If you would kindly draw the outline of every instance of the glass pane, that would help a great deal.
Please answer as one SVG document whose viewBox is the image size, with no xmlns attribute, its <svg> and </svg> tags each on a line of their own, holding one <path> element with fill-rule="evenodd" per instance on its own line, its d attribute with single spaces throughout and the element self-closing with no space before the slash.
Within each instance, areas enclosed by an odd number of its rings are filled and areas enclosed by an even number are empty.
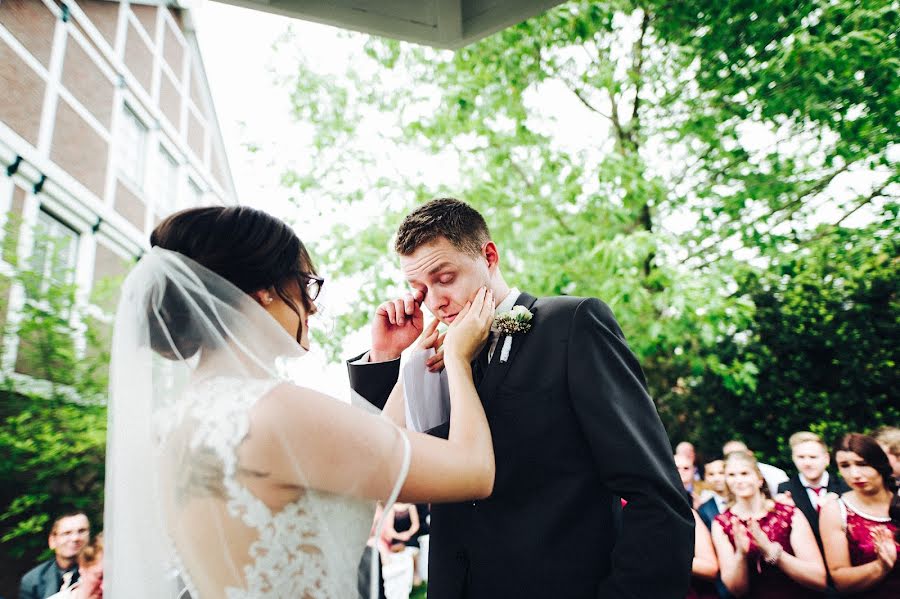
<svg viewBox="0 0 900 599">
<path fill-rule="evenodd" d="M 144 157 L 147 128 L 131 110 L 126 106 L 123 112 L 119 133 L 118 164 L 120 171 L 128 177 L 130 181 L 140 187 L 143 183 Z"/>
</svg>

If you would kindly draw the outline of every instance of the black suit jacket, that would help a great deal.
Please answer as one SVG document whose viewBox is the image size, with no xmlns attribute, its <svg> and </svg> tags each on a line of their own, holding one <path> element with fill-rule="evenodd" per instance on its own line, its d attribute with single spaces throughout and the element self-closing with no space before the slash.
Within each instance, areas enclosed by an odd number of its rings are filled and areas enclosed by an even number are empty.
<svg viewBox="0 0 900 599">
<path fill-rule="evenodd" d="M 700 505 L 697 511 L 701 519 L 707 527 L 707 528 L 711 530 L 713 520 L 720 512 L 714 497 L 710 497 L 707 501 Z"/>
<path fill-rule="evenodd" d="M 432 506 L 428 599 L 563 598 L 683 599 L 688 589 L 693 553 L 693 518 L 674 465 L 670 444 L 647 390 L 644 376 L 609 308 L 597 299 L 562 297 L 536 299 L 523 293 L 516 303 L 528 307 L 534 315 L 530 332 L 514 337 L 508 362 L 500 363 L 498 350 L 477 387 L 492 431 L 497 473 L 492 497 L 482 500 Z M 352 387 L 371 402 L 382 407 L 398 375 L 398 362 L 373 365 L 349 365 Z M 617 496 L 629 502 L 619 515 Z M 617 537 L 616 522 L 620 515 L 622 529 Z"/>
<path fill-rule="evenodd" d="M 19 599 L 45 599 L 58 592 L 62 584 L 62 574 L 56 564 L 55 558 L 38 565 L 23 576 L 20 584 Z M 72 583 L 77 582 L 79 573 L 76 566 L 72 579 Z"/>
<path fill-rule="evenodd" d="M 799 478 L 799 474 L 795 473 L 790 476 L 788 481 L 780 483 L 777 490 L 778 493 L 790 492 L 793 501 L 796 506 L 806 517 L 810 524 L 821 552 L 823 550 L 819 527 L 819 515 L 815 507 L 812 503 L 805 488 Z M 843 479 L 829 472 L 829 482 L 827 486 L 827 491 L 839 494 L 839 495 L 849 490 Z"/>
</svg>

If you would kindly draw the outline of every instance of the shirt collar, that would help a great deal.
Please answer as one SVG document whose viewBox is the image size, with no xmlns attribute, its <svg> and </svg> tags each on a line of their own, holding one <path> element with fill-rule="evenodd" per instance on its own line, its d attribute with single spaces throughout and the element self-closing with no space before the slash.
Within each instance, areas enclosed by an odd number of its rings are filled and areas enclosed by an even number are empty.
<svg viewBox="0 0 900 599">
<path fill-rule="evenodd" d="M 819 487 L 827 488 L 829 481 L 829 475 L 826 469 L 821 478 Z M 801 483 L 805 488 L 811 488 L 812 486 L 802 473 L 798 473 L 798 476 Z"/>
<path fill-rule="evenodd" d="M 516 302 L 521 294 L 517 288 L 513 287 L 509 291 L 507 295 L 497 306 L 495 310 L 495 316 L 511 310 L 515 305 Z"/>
</svg>

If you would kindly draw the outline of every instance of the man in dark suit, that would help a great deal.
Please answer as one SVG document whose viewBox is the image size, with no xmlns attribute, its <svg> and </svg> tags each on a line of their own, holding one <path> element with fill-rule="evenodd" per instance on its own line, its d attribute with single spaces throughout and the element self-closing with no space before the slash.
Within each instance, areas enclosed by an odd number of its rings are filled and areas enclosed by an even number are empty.
<svg viewBox="0 0 900 599">
<path fill-rule="evenodd" d="M 20 583 L 19 599 L 45 599 L 58 592 L 63 586 L 68 587 L 78 581 L 79 575 L 77 559 L 79 554 L 89 540 L 90 528 L 88 517 L 83 512 L 73 511 L 60 516 L 54 521 L 48 540 L 48 545 L 55 554 L 54 558 L 38 565 L 23 576 Z"/>
<path fill-rule="evenodd" d="M 711 528 L 713 519 L 725 510 L 725 496 L 726 492 L 725 485 L 724 460 L 718 459 L 705 464 L 704 469 L 704 480 L 709 488 L 708 495 L 701 497 L 702 502 L 697 510 L 702 520 L 709 530 Z"/>
<path fill-rule="evenodd" d="M 819 506 L 828 493 L 842 494 L 850 489 L 842 479 L 829 474 L 827 470 L 830 460 L 828 449 L 819 436 L 811 432 L 804 431 L 793 434 L 789 439 L 793 462 L 798 471 L 789 477 L 788 481 L 781 483 L 778 488 L 778 498 L 792 502 L 805 515 L 811 526 L 821 552 L 822 544 L 819 528 Z"/>
<path fill-rule="evenodd" d="M 508 287 L 500 271 L 499 252 L 480 213 L 453 198 L 430 201 L 406 217 L 398 232 L 396 247 L 411 294 L 378 307 L 373 325 L 373 349 L 348 363 L 352 387 L 404 425 L 403 393 L 398 382 L 400 352 L 411 345 L 424 328 L 420 301 L 440 320 L 449 324 L 482 285 L 492 289 L 500 314 L 520 305 L 532 315 L 527 331 L 490 339 L 473 365 L 473 374 L 492 432 L 496 463 L 494 493 L 486 500 L 432 506 L 428 599 L 485 599 L 498 597 L 590 599 L 605 598 L 652 599 L 683 598 L 687 591 L 693 553 L 693 519 L 674 465 L 669 442 L 647 390 L 643 373 L 610 309 L 598 299 L 569 297 L 536 298 Z M 441 369 L 440 351 L 425 363 L 433 371 Z M 428 432 L 446 435 L 446 424 Z M 620 515 L 618 496 L 628 501 Z M 616 520 L 621 514 L 621 532 L 616 535 Z"/>
</svg>

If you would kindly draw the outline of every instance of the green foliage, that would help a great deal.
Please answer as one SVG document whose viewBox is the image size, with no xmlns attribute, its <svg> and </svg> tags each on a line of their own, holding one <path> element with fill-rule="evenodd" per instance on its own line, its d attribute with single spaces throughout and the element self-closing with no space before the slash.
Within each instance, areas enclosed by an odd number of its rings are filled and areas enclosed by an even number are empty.
<svg viewBox="0 0 900 599">
<path fill-rule="evenodd" d="M 752 364 L 756 372 L 753 388 L 731 384 L 727 377 L 704 376 L 697 379 L 682 408 L 692 418 L 684 424 L 685 432 L 702 441 L 700 450 L 715 456 L 724 440 L 738 436 L 763 453 L 766 460 L 789 468 L 788 436 L 798 430 L 814 430 L 831 445 L 847 432 L 866 431 L 900 421 L 900 409 L 896 401 L 900 352 L 897 344 L 900 307 L 898 288 L 900 273 L 900 239 L 894 224 L 890 236 L 874 227 L 860 230 L 838 229 L 796 255 L 786 255 L 765 272 L 747 272 L 741 283 L 758 309 L 747 339 L 729 339 L 713 349 L 717 360 Z"/>
<path fill-rule="evenodd" d="M 109 358 L 108 349 L 77 299 L 71 275 L 60 262 L 57 241 L 37 231 L 36 245 L 45 248 L 40 260 L 19 260 L 9 254 L 5 257 L 14 265 L 8 288 L 21 292 L 23 303 L 12 331 L 18 338 L 18 356 L 14 373 L 8 373 L 0 383 L 0 452 L 5 458 L 0 464 L 0 537 L 3 559 L 23 571 L 37 559 L 46 557 L 49 525 L 55 515 L 73 508 L 86 510 L 96 529 L 101 529 L 105 462 L 106 413 L 105 398 Z"/>
<path fill-rule="evenodd" d="M 611 305 L 641 362 L 670 435 L 715 445 L 731 434 L 757 430 L 750 420 L 733 418 L 717 429 L 696 424 L 722 394 L 745 401 L 768 388 L 766 364 L 757 354 L 741 350 L 771 315 L 758 288 L 748 282 L 783 277 L 782 266 L 862 225 L 879 239 L 892 240 L 900 173 L 895 156 L 900 98 L 897 88 L 897 6 L 888 0 L 783 2 L 610 0 L 605 2 L 572 1 L 453 53 L 360 36 L 366 48 L 345 77 L 315 83 L 320 76 L 305 62 L 288 81 L 296 111 L 313 131 L 313 156 L 283 182 L 297 192 L 298 218 L 314 225 L 322 212 L 308 209 L 323 199 L 340 200 L 340 212 L 380 203 L 364 228 L 340 224 L 315 247 L 323 264 L 363 286 L 359 299 L 326 342 L 336 355 L 344 335 L 364 324 L 375 305 L 400 287 L 389 239 L 403 213 L 418 203 L 441 194 L 463 198 L 483 213 L 500 248 L 507 279 L 534 294 L 596 295 Z M 423 180 L 419 173 L 396 169 L 383 156 L 430 155 L 452 172 L 445 180 Z M 800 416 L 772 423 L 755 445 L 771 455 Z M 559 133 L 569 114 L 579 114 L 579 135 Z M 832 259 L 854 270 L 859 263 L 839 246 Z M 808 323 L 792 329 L 799 342 L 816 329 Z M 382 122 L 376 149 L 371 144 L 373 122 Z"/>
</svg>

